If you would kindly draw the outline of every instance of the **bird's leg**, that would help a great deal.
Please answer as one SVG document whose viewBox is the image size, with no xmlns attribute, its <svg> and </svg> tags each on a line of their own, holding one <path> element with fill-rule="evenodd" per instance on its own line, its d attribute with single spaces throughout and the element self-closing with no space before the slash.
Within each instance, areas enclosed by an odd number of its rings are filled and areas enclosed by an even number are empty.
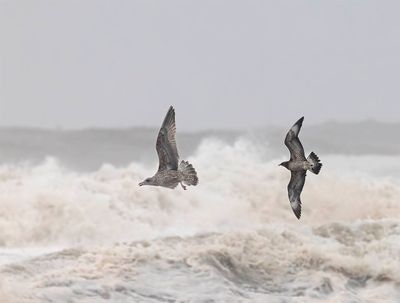
<svg viewBox="0 0 400 303">
<path fill-rule="evenodd" d="M 180 184 L 185 191 L 186 189 L 186 185 L 185 187 L 181 181 Z"/>
</svg>

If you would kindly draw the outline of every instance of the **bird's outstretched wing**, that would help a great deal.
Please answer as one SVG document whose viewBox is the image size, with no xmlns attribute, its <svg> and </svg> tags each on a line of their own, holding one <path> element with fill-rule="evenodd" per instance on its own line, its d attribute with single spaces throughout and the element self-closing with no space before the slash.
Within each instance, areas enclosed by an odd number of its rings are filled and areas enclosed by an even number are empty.
<svg viewBox="0 0 400 303">
<path fill-rule="evenodd" d="M 287 188 L 288 188 L 288 194 L 290 203 L 294 213 L 298 219 L 300 219 L 301 213 L 301 202 L 300 195 L 302 191 L 303 187 L 305 183 L 306 173 L 306 171 L 292 171 L 291 174 L 291 178 Z"/>
<path fill-rule="evenodd" d="M 168 111 L 158 134 L 156 145 L 156 149 L 158 154 L 159 160 L 159 166 L 158 170 L 178 170 L 178 165 L 179 155 L 177 149 L 175 137 L 176 130 L 175 119 L 175 112 L 173 107 L 171 106 Z"/>
<path fill-rule="evenodd" d="M 284 143 L 288 148 L 290 152 L 291 156 L 291 160 L 300 161 L 304 161 L 306 160 L 304 152 L 304 149 L 298 137 L 299 132 L 301 128 L 304 118 L 305 117 L 302 117 L 294 124 L 288 132 L 285 139 Z"/>
</svg>

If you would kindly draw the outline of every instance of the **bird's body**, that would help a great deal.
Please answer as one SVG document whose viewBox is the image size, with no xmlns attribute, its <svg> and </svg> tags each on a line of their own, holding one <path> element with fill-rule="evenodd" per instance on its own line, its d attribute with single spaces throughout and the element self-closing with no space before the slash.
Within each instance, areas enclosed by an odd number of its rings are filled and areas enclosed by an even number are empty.
<svg viewBox="0 0 400 303">
<path fill-rule="evenodd" d="M 320 172 L 322 165 L 317 155 L 313 152 L 306 158 L 304 153 L 304 149 L 298 137 L 304 118 L 303 116 L 290 129 L 287 134 L 284 142 L 290 152 L 291 157 L 289 161 L 282 162 L 281 165 L 291 171 L 291 178 L 288 187 L 288 194 L 292 209 L 297 218 L 300 219 L 301 213 L 301 202 L 300 195 L 305 183 L 306 173 L 308 170 L 316 174 Z"/>
<path fill-rule="evenodd" d="M 174 188 L 181 182 L 183 181 L 183 174 L 180 172 L 176 170 L 164 170 L 166 171 L 161 171 L 157 172 L 154 176 L 155 182 L 158 186 L 161 186 L 173 189 Z"/>
<path fill-rule="evenodd" d="M 159 159 L 159 166 L 158 170 L 154 176 L 146 179 L 143 182 L 139 183 L 140 186 L 147 185 L 167 187 L 173 189 L 179 184 L 181 184 L 182 188 L 186 189 L 185 185 L 198 185 L 198 180 L 197 173 L 191 164 L 186 161 L 182 161 L 178 166 L 179 156 L 177 149 L 175 137 L 176 128 L 175 123 L 175 112 L 172 106 L 171 106 L 160 129 L 157 139 L 156 148 Z"/>
<path fill-rule="evenodd" d="M 311 167 L 310 163 L 307 161 L 289 161 L 288 164 L 288 169 L 291 171 L 301 171 L 310 169 Z"/>
</svg>

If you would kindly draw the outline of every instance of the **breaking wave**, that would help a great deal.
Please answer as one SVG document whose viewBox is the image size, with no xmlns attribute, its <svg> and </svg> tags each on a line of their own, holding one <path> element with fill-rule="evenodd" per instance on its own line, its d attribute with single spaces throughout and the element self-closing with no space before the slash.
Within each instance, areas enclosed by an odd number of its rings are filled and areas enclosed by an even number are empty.
<svg viewBox="0 0 400 303">
<path fill-rule="evenodd" d="M 26 300 L 34 298 L 50 302 L 86 302 L 87 298 L 92 298 L 96 302 L 262 302 L 396 302 L 400 294 L 400 277 L 398 269 L 400 246 L 400 224 L 398 220 L 380 220 L 353 224 L 335 223 L 327 224 L 314 228 L 305 226 L 297 227 L 286 225 L 267 225 L 258 231 L 200 235 L 191 237 L 170 237 L 154 240 L 120 244 L 92 249 L 76 248 L 42 256 L 26 262 L 4 266 L 1 272 L 3 276 L 13 277 L 13 285 L 24 285 L 18 292 Z M 35 289 L 34 297 L 26 290 Z"/>
<path fill-rule="evenodd" d="M 112 299 L 116 302 L 172 302 L 178 300 L 185 302 L 266 302 L 388 302 L 400 296 L 400 278 L 398 268 L 400 252 L 400 191 L 397 164 L 400 157 L 320 155 L 324 166 L 319 176 L 309 174 L 302 196 L 303 214 L 299 222 L 295 217 L 288 202 L 286 189 L 290 173 L 277 165 L 284 159 L 271 159 L 266 149 L 242 139 L 230 145 L 217 140 L 205 140 L 194 155 L 186 159 L 192 163 L 198 172 L 200 184 L 185 191 L 151 187 L 139 187 L 138 183 L 153 173 L 155 168 L 133 163 L 126 167 L 116 167 L 106 164 L 93 173 L 79 173 L 70 170 L 53 158 L 49 158 L 39 165 L 4 165 L 0 167 L 0 244 L 3 249 L 42 247 L 49 253 L 51 247 L 60 248 L 51 254 L 37 253 L 37 257 L 23 259 L 1 266 L 1 274 L 14 285 L 26 285 L 19 296 L 28 302 L 64 302 L 70 299 L 79 302 L 93 297 L 96 303 Z"/>
<path fill-rule="evenodd" d="M 38 166 L 21 165 L 13 166 L 4 165 L 0 167 L 0 245 L 4 247 L 47 245 L 69 245 L 150 239 L 168 236 L 186 236 L 210 232 L 219 232 L 252 229 L 270 223 L 283 223 L 299 224 L 295 218 L 288 203 L 286 188 L 290 173 L 276 165 L 283 159 L 265 160 L 265 151 L 246 141 L 238 141 L 230 146 L 216 140 L 208 140 L 203 143 L 196 154 L 188 159 L 196 168 L 199 174 L 200 186 L 190 188 L 186 191 L 152 187 L 138 187 L 139 182 L 154 172 L 155 167 L 145 167 L 137 163 L 121 168 L 105 164 L 98 171 L 91 173 L 78 173 L 68 170 L 51 157 Z M 336 166 L 331 169 L 326 163 L 320 175 L 309 174 L 302 196 L 303 204 L 303 215 L 300 224 L 324 224 L 328 222 L 389 218 L 400 218 L 400 207 L 398 200 L 400 188 L 397 178 L 374 178 L 367 175 L 351 175 L 353 168 L 339 172 Z M 330 163 L 330 156 L 322 157 L 322 162 Z M 340 162 L 335 155 L 331 161 Z M 366 159 L 365 166 L 369 163 L 371 159 Z"/>
</svg>

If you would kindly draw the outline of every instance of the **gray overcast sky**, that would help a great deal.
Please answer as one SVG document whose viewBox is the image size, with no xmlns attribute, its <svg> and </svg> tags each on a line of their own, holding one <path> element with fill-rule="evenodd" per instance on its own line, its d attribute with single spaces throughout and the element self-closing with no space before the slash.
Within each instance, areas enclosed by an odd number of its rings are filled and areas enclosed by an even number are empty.
<svg viewBox="0 0 400 303">
<path fill-rule="evenodd" d="M 176 106 L 178 129 L 235 128 L 259 127 L 270 124 L 289 125 L 302 114 L 310 124 L 328 120 L 357 121 L 368 118 L 384 121 L 400 121 L 400 1 L 252 1 L 214 0 L 184 1 L 144 0 L 140 1 L 80 0 L 0 0 L 0 126 L 28 126 L 73 128 L 94 127 L 159 126 L 170 103 Z"/>
</svg>

